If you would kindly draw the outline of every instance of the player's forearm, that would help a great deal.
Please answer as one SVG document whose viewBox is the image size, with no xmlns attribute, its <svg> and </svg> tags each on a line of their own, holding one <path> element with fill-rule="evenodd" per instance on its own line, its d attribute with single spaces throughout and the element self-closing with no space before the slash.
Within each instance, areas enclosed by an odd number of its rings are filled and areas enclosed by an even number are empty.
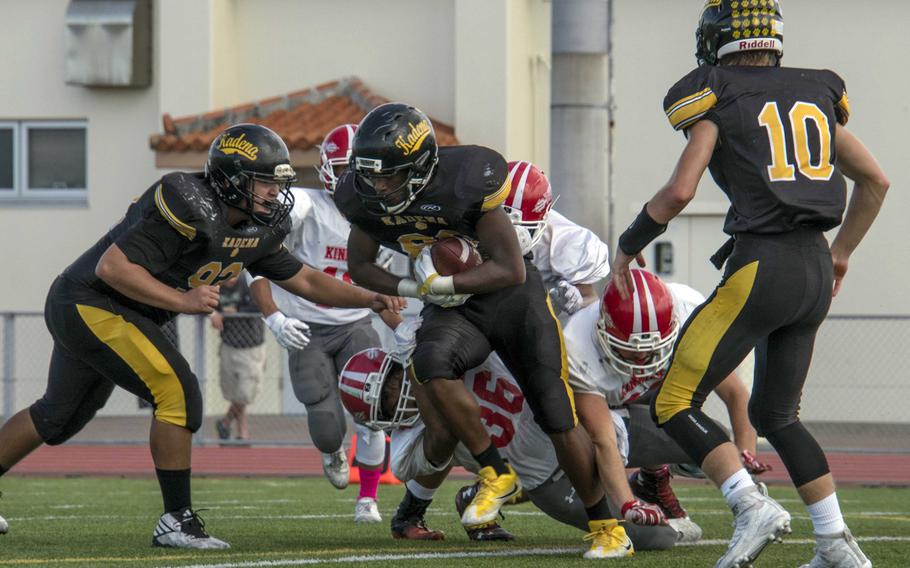
<svg viewBox="0 0 910 568">
<path fill-rule="evenodd" d="M 95 270 L 96 275 L 107 284 L 120 293 L 136 301 L 150 306 L 175 312 L 183 312 L 183 295 L 180 291 L 165 284 L 156 278 L 143 267 L 131 262 L 118 246 L 114 244 L 100 258 Z"/>
<path fill-rule="evenodd" d="M 361 308 L 370 307 L 374 294 L 362 288 L 348 284 L 317 270 L 304 266 L 295 276 L 287 280 L 275 282 L 280 286 L 292 293 L 315 303 L 344 308 Z"/>
<path fill-rule="evenodd" d="M 267 317 L 280 310 L 274 300 L 271 290 L 271 282 L 265 278 L 258 278 L 252 282 L 249 287 L 251 297 L 259 310 L 263 315 Z"/>
<path fill-rule="evenodd" d="M 728 377 L 714 390 L 725 404 L 733 432 L 734 442 L 740 451 L 747 450 L 756 453 L 757 435 L 748 416 L 748 403 L 750 394 L 735 372 Z"/>
<path fill-rule="evenodd" d="M 525 281 L 526 275 L 524 263 L 519 255 L 518 262 L 507 260 L 503 261 L 492 259 L 486 261 L 476 267 L 464 272 L 454 275 L 454 288 L 456 293 L 462 293 L 479 294 L 492 292 L 507 287 L 521 284 Z"/>
<path fill-rule="evenodd" d="M 398 286 L 402 278 L 394 275 L 374 264 L 370 262 L 358 263 L 351 263 L 349 260 L 349 273 L 352 279 L 357 285 L 382 294 L 393 295 L 410 295 L 399 292 Z M 416 295 L 410 294 L 411 298 Z"/>
<path fill-rule="evenodd" d="M 887 182 L 883 183 L 875 183 L 867 180 L 863 180 L 856 183 L 842 224 L 831 246 L 832 250 L 843 252 L 849 256 L 857 247 L 871 226 L 879 212 L 888 188 Z"/>
<path fill-rule="evenodd" d="M 378 314 L 380 318 L 391 330 L 395 330 L 399 324 L 403 321 L 403 317 L 399 314 L 393 312 L 389 310 L 383 310 Z"/>
</svg>

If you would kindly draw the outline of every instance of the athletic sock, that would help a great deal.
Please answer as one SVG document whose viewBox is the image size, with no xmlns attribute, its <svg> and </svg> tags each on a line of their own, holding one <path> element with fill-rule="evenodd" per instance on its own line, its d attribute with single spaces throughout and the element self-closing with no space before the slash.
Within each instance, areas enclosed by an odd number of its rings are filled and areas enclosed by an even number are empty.
<svg viewBox="0 0 910 568">
<path fill-rule="evenodd" d="M 413 479 L 406 482 L 406 488 L 413 496 L 423 501 L 432 501 L 437 491 L 437 488 L 427 488 L 423 486 L 415 480 Z"/>
<path fill-rule="evenodd" d="M 720 488 L 729 507 L 732 509 L 739 497 L 738 493 L 744 489 L 755 486 L 753 479 L 744 468 L 741 468 L 729 477 L 722 483 Z"/>
<path fill-rule="evenodd" d="M 360 471 L 360 487 L 359 498 L 368 497 L 376 500 L 378 487 L 382 473 L 381 468 L 373 469 L 372 470 L 366 469 L 361 466 L 359 469 Z"/>
<path fill-rule="evenodd" d="M 191 507 L 191 469 L 179 470 L 164 470 L 156 468 L 156 472 L 161 490 L 164 503 L 164 508 L 165 512 L 171 512 L 178 511 L 186 507 Z"/>
<path fill-rule="evenodd" d="M 585 507 L 586 513 L 589 521 L 606 520 L 614 518 L 610 511 L 606 498 L 604 495 L 597 503 L 590 507 Z"/>
<path fill-rule="evenodd" d="M 507 474 L 509 470 L 496 447 L 491 443 L 485 450 L 480 453 L 472 456 L 482 467 L 492 467 L 497 475 Z"/>
<path fill-rule="evenodd" d="M 832 493 L 831 495 L 813 504 L 806 506 L 813 525 L 815 535 L 829 535 L 842 533 L 846 528 L 840 508 L 836 493 Z"/>
</svg>

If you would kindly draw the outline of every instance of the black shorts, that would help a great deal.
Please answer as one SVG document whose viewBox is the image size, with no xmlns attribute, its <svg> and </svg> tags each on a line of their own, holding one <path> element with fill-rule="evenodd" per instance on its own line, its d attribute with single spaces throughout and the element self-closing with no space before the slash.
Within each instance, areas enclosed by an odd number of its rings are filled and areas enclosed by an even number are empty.
<svg viewBox="0 0 910 568">
<path fill-rule="evenodd" d="M 45 321 L 54 341 L 46 393 L 29 409 L 38 433 L 49 444 L 62 442 L 78 432 L 106 402 L 116 384 L 151 403 L 157 420 L 196 431 L 200 427 L 202 418 L 202 401 L 198 383 L 187 362 L 154 321 L 98 292 L 60 277 L 51 286 L 45 306 Z"/>
<path fill-rule="evenodd" d="M 577 422 L 572 391 L 568 384 L 568 364 L 560 324 L 553 311 L 539 271 L 526 259 L 526 280 L 523 284 L 484 294 L 474 295 L 462 306 L 448 309 L 427 303 L 422 312 L 423 324 L 417 335 L 417 347 L 413 356 L 413 374 L 418 383 L 433 379 L 460 379 L 466 371 L 480 365 L 494 349 L 517 380 L 538 424 L 547 434 L 571 430 Z"/>
<path fill-rule="evenodd" d="M 661 426 L 679 412 L 692 408 L 700 408 L 708 394 L 733 371 L 752 349 L 756 348 L 756 362 L 750 413 L 753 423 L 760 434 L 775 431 L 797 420 L 799 402 L 811 359 L 817 329 L 825 319 L 830 305 L 833 282 L 833 266 L 827 242 L 821 231 L 805 229 L 777 235 L 737 235 L 732 254 L 727 261 L 724 277 L 712 295 L 689 317 L 679 335 L 667 375 L 654 401 L 653 414 Z"/>
</svg>

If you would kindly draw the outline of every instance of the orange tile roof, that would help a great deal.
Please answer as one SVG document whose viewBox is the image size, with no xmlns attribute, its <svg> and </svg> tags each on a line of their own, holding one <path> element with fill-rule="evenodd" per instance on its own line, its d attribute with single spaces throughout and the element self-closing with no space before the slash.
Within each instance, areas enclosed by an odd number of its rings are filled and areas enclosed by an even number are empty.
<svg viewBox="0 0 910 568">
<path fill-rule="evenodd" d="M 157 152 L 162 153 L 206 151 L 217 134 L 229 125 L 240 122 L 250 122 L 262 124 L 274 130 L 284 139 L 291 150 L 310 150 L 321 143 L 327 133 L 336 126 L 346 123 L 358 123 L 369 110 L 378 105 L 390 101 L 373 93 L 357 78 L 349 77 L 303 90 L 197 115 L 175 118 L 166 113 L 162 116 L 163 132 L 150 135 L 150 147 Z M 439 145 L 458 145 L 453 127 L 432 118 Z"/>
</svg>

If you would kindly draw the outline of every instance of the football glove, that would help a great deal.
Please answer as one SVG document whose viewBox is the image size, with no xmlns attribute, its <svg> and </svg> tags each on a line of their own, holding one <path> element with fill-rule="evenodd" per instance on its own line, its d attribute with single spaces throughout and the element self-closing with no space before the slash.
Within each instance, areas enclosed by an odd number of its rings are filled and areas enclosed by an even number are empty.
<svg viewBox="0 0 910 568">
<path fill-rule="evenodd" d="M 384 247 L 380 247 L 375 262 L 376 265 L 385 270 L 390 271 L 393 262 L 396 254 L 393 250 Z"/>
<path fill-rule="evenodd" d="M 419 285 L 418 292 L 418 297 L 423 301 L 435 304 L 445 308 L 460 306 L 470 298 L 471 294 L 458 294 L 438 289 L 452 286 L 450 277 L 441 277 L 434 266 L 431 255 L 431 247 L 427 246 L 422 249 L 414 263 L 414 272 L 415 278 Z"/>
<path fill-rule="evenodd" d="M 576 286 L 565 280 L 560 280 L 554 287 L 549 290 L 550 299 L 553 306 L 557 313 L 564 312 L 569 315 L 576 313 L 582 307 L 583 299 L 582 295 Z"/>
<path fill-rule="evenodd" d="M 741 460 L 748 473 L 752 475 L 758 475 L 773 470 L 773 467 L 769 464 L 762 463 L 758 461 L 757 457 L 748 450 L 744 450 L 741 454 Z"/>
<path fill-rule="evenodd" d="M 394 355 L 397 360 L 403 364 L 407 363 L 416 348 L 416 334 L 422 324 L 423 319 L 419 316 L 415 316 L 404 320 L 394 329 L 395 345 Z"/>
<path fill-rule="evenodd" d="M 637 525 L 648 526 L 655 526 L 668 524 L 666 517 L 659 505 L 647 503 L 634 499 L 623 504 L 621 511 L 623 518 L 627 521 Z"/>
<path fill-rule="evenodd" d="M 266 318 L 265 322 L 274 335 L 280 346 L 286 349 L 304 349 L 310 343 L 310 329 L 306 323 L 298 319 L 286 316 L 279 311 L 277 311 Z"/>
</svg>

